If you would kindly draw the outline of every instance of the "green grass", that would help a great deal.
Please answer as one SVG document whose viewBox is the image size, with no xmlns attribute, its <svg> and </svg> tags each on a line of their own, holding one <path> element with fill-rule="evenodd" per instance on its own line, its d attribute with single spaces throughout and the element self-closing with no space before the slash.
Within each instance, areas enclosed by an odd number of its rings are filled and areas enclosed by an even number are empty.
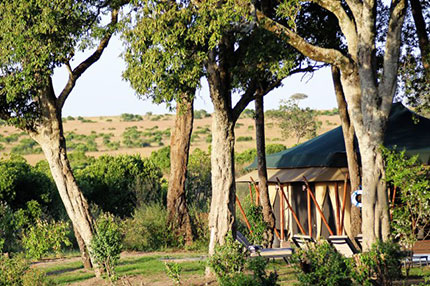
<svg viewBox="0 0 430 286">
<path fill-rule="evenodd" d="M 199 254 L 193 253 L 183 253 L 185 254 L 163 255 L 156 255 L 136 257 L 130 257 L 121 259 L 115 270 L 119 277 L 139 275 L 146 276 L 157 276 L 165 273 L 165 267 L 162 259 L 172 258 L 193 257 L 199 256 Z M 71 283 L 82 281 L 95 277 L 93 272 L 84 269 L 81 261 L 74 262 L 68 262 L 60 263 L 54 266 L 42 268 L 53 281 L 60 285 L 67 285 Z M 182 272 L 184 276 L 196 274 L 200 275 L 204 275 L 205 261 L 193 261 L 189 262 L 181 262 Z"/>
</svg>

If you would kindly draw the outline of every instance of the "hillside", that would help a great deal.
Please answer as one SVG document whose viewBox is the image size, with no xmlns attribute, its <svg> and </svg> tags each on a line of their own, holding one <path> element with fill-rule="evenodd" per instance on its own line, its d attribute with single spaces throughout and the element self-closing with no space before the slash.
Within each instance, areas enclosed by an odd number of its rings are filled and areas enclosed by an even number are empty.
<svg viewBox="0 0 430 286">
<path fill-rule="evenodd" d="M 80 117 L 74 118 L 70 116 L 64 119 L 64 128 L 67 140 L 67 146 L 70 151 L 76 150 L 85 151 L 88 155 L 97 157 L 104 154 L 140 154 L 146 157 L 153 151 L 170 144 L 170 130 L 174 124 L 174 115 L 167 114 L 163 115 L 151 115 L 141 116 L 137 115 L 126 117 L 122 116 Z M 39 147 L 24 133 L 12 127 L 3 125 L 0 129 L 0 152 L 5 153 L 17 153 L 25 157 L 30 164 L 34 164 L 40 160 L 45 159 Z M 250 148 L 255 148 L 255 131 L 253 118 L 240 118 L 236 126 L 236 152 L 240 152 Z M 202 119 L 195 119 L 191 149 L 199 148 L 203 150 L 207 150 L 211 137 L 210 132 L 212 120 L 210 116 Z M 266 136 L 267 144 L 276 143 L 284 144 L 289 147 L 297 143 L 297 138 L 283 139 L 276 123 L 269 120 L 266 124 Z M 321 115 L 317 117 L 322 124 L 318 131 L 319 135 L 339 125 L 340 121 L 337 115 Z M 134 121 L 123 121 L 125 120 L 136 120 Z M 301 142 L 307 140 L 302 138 Z"/>
</svg>

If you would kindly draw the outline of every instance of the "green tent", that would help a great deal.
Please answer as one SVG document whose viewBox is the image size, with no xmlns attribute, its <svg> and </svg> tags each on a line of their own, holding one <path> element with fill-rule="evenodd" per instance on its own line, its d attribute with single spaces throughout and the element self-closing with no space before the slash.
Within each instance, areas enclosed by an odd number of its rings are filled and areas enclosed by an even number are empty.
<svg viewBox="0 0 430 286">
<path fill-rule="evenodd" d="M 297 146 L 277 153 L 266 156 L 267 164 L 267 168 L 274 168 L 278 169 L 289 168 L 320 167 L 347 167 L 346 154 L 343 135 L 341 127 L 336 128 Z M 401 150 L 406 149 L 407 154 L 412 155 L 418 154 L 421 161 L 426 164 L 430 164 L 430 120 L 420 116 L 407 109 L 400 103 L 393 103 L 388 122 L 384 144 L 387 148 L 393 148 L 396 146 L 397 150 Z M 256 159 L 248 168 L 254 170 L 257 166 Z"/>
</svg>

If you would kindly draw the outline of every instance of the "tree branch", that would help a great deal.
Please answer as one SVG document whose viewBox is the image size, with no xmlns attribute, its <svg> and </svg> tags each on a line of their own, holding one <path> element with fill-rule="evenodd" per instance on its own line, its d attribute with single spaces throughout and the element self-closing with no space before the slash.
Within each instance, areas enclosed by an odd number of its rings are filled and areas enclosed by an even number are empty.
<svg viewBox="0 0 430 286">
<path fill-rule="evenodd" d="M 257 85 L 255 80 L 252 80 L 250 85 L 247 89 L 245 93 L 242 95 L 240 99 L 232 109 L 232 116 L 233 122 L 236 122 L 242 112 L 251 101 L 255 99 L 255 93 L 257 89 Z"/>
<path fill-rule="evenodd" d="M 401 33 L 403 22 L 405 17 L 407 4 L 406 0 L 392 1 L 392 4 L 390 18 L 388 25 L 387 38 L 385 46 L 385 50 L 383 66 L 383 74 L 380 85 L 378 88 L 383 97 L 382 107 L 387 113 L 391 107 L 391 103 L 396 89 L 397 74 L 399 63 Z"/>
<path fill-rule="evenodd" d="M 350 60 L 338 50 L 332 49 L 323 48 L 310 44 L 296 33 L 282 25 L 264 15 L 262 12 L 257 10 L 257 15 L 260 25 L 267 30 L 272 32 L 280 36 L 287 37 L 286 41 L 292 46 L 304 55 L 316 61 L 324 62 L 338 66 L 346 65 L 349 64 Z"/>
<path fill-rule="evenodd" d="M 67 98 L 73 89 L 78 78 L 93 64 L 98 61 L 102 54 L 104 50 L 107 46 L 111 37 L 112 37 L 114 30 L 110 28 L 115 25 L 118 21 L 118 10 L 114 9 L 111 13 L 111 21 L 108 28 L 110 29 L 100 42 L 95 52 L 84 61 L 81 63 L 72 71 L 69 63 L 65 64 L 69 71 L 69 79 L 58 98 L 57 105 L 61 110 Z"/>
<path fill-rule="evenodd" d="M 341 4 L 341 1 L 337 0 L 313 0 L 314 3 L 318 4 L 318 5 L 334 14 L 337 19 L 338 19 L 340 27 L 347 41 L 349 54 L 356 60 L 354 57 L 357 55 L 357 28 L 355 22 L 350 18 Z M 357 10 L 356 8 L 356 12 L 360 12 Z M 356 15 L 353 13 L 354 17 Z"/>
</svg>

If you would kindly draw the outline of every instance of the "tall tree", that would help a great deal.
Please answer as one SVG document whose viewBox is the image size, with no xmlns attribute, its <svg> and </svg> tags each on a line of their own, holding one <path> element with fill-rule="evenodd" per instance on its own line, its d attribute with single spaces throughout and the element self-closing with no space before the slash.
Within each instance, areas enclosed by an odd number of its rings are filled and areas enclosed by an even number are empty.
<svg viewBox="0 0 430 286">
<path fill-rule="evenodd" d="M 160 0 L 162 1 L 135 1 L 133 4 L 135 8 L 134 14 L 130 15 L 128 24 L 124 30 L 123 37 L 127 45 L 125 56 L 127 67 L 123 75 L 131 84 L 138 94 L 150 98 L 157 103 L 164 102 L 170 105 L 172 101 L 176 101 L 176 112 L 175 125 L 171 134 L 170 157 L 171 162 L 170 167 L 169 184 L 167 197 L 168 223 L 177 234 L 185 238 L 186 243 L 191 243 L 193 239 L 191 223 L 186 200 L 186 183 L 187 169 L 193 122 L 193 104 L 195 92 L 200 83 L 200 78 L 203 74 L 202 65 L 198 48 L 198 43 L 187 37 L 180 37 L 187 32 L 190 13 L 180 2 Z"/>
<path fill-rule="evenodd" d="M 76 82 L 85 71 L 99 59 L 113 34 L 118 15 L 118 4 L 114 5 L 108 1 L 78 1 L 66 0 L 53 2 L 48 0 L 32 1 L 15 0 L 0 3 L 0 51 L 0 117 L 9 123 L 27 132 L 41 147 L 47 159 L 51 172 L 68 215 L 74 227 L 77 238 L 81 237 L 91 258 L 91 242 L 94 232 L 93 221 L 86 201 L 77 185 L 68 161 L 62 123 L 62 109 Z M 52 76 L 54 69 L 64 65 L 69 72 L 69 80 L 58 97 L 53 90 Z M 84 49 L 89 44 L 91 45 L 96 34 L 99 41 L 94 52 L 85 60 L 74 68 L 70 65 L 78 44 L 82 44 L 80 48 Z M 105 27 L 99 26 L 101 11 L 110 11 L 112 21 Z M 93 259 L 92 260 L 97 275 L 101 274 Z"/>
<path fill-rule="evenodd" d="M 390 231 L 389 224 L 388 203 L 380 145 L 383 144 L 384 132 L 394 94 L 396 90 L 396 81 L 400 48 L 400 36 L 407 5 L 405 0 L 392 1 L 387 19 L 378 18 L 387 27 L 384 34 L 384 50 L 382 64 L 378 63 L 376 55 L 377 35 L 376 31 L 377 17 L 383 8 L 381 2 L 372 0 L 356 1 L 357 0 L 337 1 L 314 0 L 315 3 L 334 14 L 337 18 L 347 46 L 347 54 L 338 49 L 326 49 L 306 41 L 289 26 L 280 24 L 276 19 L 271 19 L 262 13 L 258 13 L 261 24 L 274 33 L 285 35 L 289 43 L 305 55 L 315 60 L 322 61 L 338 67 L 341 73 L 341 80 L 348 107 L 349 114 L 357 135 L 362 163 L 363 193 L 363 240 L 364 250 L 369 249 L 371 244 L 379 239 L 387 239 Z M 278 14 L 293 20 L 295 15 L 290 11 L 297 11 L 300 7 L 301 3 L 285 1 L 278 8 Z"/>
</svg>

